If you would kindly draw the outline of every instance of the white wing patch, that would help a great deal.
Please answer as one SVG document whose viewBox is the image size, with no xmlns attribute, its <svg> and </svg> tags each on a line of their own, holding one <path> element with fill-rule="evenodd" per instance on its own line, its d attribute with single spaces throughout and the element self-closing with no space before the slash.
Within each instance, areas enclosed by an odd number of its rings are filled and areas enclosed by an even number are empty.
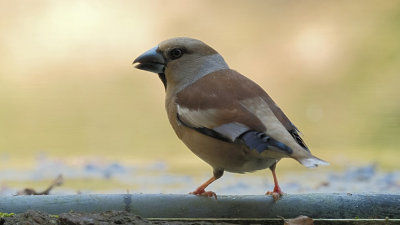
<svg viewBox="0 0 400 225">
<path fill-rule="evenodd" d="M 204 127 L 209 128 L 211 129 L 217 126 L 215 119 L 218 110 L 214 109 L 200 110 L 192 110 L 185 107 L 183 107 L 178 104 L 177 107 L 177 112 L 181 120 L 192 127 L 197 127 L 195 128 Z"/>
<path fill-rule="evenodd" d="M 201 128 L 202 127 L 214 130 L 225 137 L 233 141 L 239 136 L 249 129 L 247 126 L 240 123 L 234 122 L 221 125 L 217 123 L 218 114 L 223 112 L 221 110 L 215 109 L 197 110 L 193 110 L 177 105 L 177 112 L 180 118 L 186 125 L 197 128 Z"/>
<path fill-rule="evenodd" d="M 220 126 L 213 129 L 214 130 L 228 138 L 233 142 L 238 137 L 245 132 L 249 130 L 249 128 L 241 123 L 234 122 L 232 123 L 224 124 Z"/>
</svg>

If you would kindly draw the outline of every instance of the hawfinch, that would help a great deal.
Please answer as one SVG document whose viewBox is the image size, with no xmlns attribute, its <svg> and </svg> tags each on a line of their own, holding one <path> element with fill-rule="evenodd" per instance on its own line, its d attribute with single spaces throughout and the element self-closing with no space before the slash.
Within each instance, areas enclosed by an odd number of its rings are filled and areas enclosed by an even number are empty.
<svg viewBox="0 0 400 225">
<path fill-rule="evenodd" d="M 199 40 L 183 37 L 166 40 L 138 57 L 132 62 L 139 69 L 157 73 L 163 83 L 166 92 L 165 105 L 169 120 L 176 134 L 190 150 L 213 168 L 213 176 L 190 194 L 216 197 L 214 192 L 204 190 L 208 185 L 222 176 L 225 171 L 236 173 L 244 173 L 269 168 L 272 172 L 274 183 L 273 192 L 266 192 L 275 196 L 281 196 L 282 192 L 278 184 L 275 172 L 276 163 L 282 158 L 287 157 L 292 158 L 307 167 L 315 167 L 328 164 L 324 161 L 313 156 L 301 137 L 298 130 L 264 90 L 254 82 L 229 67 L 221 55 L 211 47 Z"/>
</svg>

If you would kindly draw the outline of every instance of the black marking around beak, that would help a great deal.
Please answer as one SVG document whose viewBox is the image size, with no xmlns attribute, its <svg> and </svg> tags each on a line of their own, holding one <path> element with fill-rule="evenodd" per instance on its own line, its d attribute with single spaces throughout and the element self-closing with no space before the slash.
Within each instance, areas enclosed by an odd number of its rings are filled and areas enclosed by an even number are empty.
<svg viewBox="0 0 400 225">
<path fill-rule="evenodd" d="M 162 81 L 165 88 L 166 90 L 167 84 L 167 83 L 164 71 L 165 69 L 166 60 L 164 58 L 162 54 L 159 50 L 157 46 L 156 46 L 142 54 L 133 61 L 133 64 L 138 63 L 138 64 L 134 67 L 138 69 L 156 73 L 158 74 L 161 81 Z"/>
</svg>

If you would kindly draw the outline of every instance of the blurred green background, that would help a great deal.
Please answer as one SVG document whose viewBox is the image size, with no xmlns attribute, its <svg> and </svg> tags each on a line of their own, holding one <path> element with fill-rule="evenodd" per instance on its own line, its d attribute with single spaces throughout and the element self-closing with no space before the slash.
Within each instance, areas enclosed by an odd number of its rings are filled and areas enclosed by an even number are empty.
<svg viewBox="0 0 400 225">
<path fill-rule="evenodd" d="M 135 164 L 144 164 L 157 160 L 166 162 L 170 170 L 190 174 L 211 172 L 208 166 L 190 152 L 175 136 L 167 119 L 164 108 L 164 88 L 156 75 L 135 69 L 131 64 L 134 58 L 163 40 L 178 36 L 186 36 L 203 40 L 221 53 L 230 66 L 260 84 L 281 107 L 301 131 L 314 154 L 330 162 L 332 168 L 374 162 L 389 170 L 398 168 L 398 147 L 400 140 L 400 1 L 247 1 L 241 0 L 205 1 L 154 1 L 17 1 L 0 0 L 0 168 L 28 168 L 33 165 L 38 153 L 72 161 L 93 156 Z M 292 169 L 305 170 L 293 160 L 283 160 L 279 170 L 283 173 Z"/>
</svg>

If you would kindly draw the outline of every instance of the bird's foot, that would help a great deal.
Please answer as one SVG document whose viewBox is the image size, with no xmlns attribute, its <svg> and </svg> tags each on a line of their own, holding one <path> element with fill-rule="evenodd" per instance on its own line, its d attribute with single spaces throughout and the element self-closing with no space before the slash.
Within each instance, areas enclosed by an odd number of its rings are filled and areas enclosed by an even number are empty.
<svg viewBox="0 0 400 225">
<path fill-rule="evenodd" d="M 211 191 L 206 191 L 203 189 L 198 189 L 194 191 L 189 193 L 190 194 L 201 196 L 210 197 L 215 197 L 213 198 L 217 199 L 217 196 L 215 192 Z"/>
<path fill-rule="evenodd" d="M 268 191 L 267 190 L 266 195 L 271 195 L 273 198 L 275 202 L 280 199 L 283 195 L 284 194 L 281 190 L 279 186 L 275 186 L 273 191 L 271 192 L 272 191 Z"/>
</svg>

